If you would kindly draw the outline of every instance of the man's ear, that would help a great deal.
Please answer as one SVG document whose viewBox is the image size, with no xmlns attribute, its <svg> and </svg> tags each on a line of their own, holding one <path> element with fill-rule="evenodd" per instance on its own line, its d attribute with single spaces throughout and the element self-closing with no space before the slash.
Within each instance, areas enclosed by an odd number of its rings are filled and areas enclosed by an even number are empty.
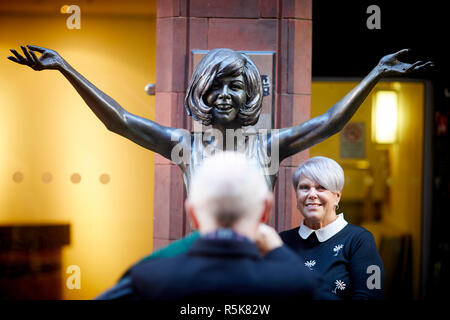
<svg viewBox="0 0 450 320">
<path fill-rule="evenodd" d="M 271 210 L 272 206 L 273 198 L 271 194 L 269 196 L 264 199 L 263 210 L 260 222 L 263 223 L 267 223 L 269 220 Z"/>
<path fill-rule="evenodd" d="M 191 222 L 196 230 L 199 230 L 199 225 L 198 220 L 196 216 L 195 209 L 191 202 L 187 199 L 186 198 L 185 205 L 186 212 L 189 217 L 191 221 Z"/>
</svg>

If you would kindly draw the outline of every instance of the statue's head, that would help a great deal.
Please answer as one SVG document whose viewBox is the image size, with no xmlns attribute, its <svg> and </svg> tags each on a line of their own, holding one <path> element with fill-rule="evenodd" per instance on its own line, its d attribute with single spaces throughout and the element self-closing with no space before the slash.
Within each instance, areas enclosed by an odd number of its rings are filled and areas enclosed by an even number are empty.
<svg viewBox="0 0 450 320">
<path fill-rule="evenodd" d="M 263 92 L 260 74 L 252 60 L 245 54 L 229 49 L 215 49 L 210 51 L 204 56 L 195 69 L 186 92 L 185 103 L 185 107 L 188 114 L 205 125 L 209 125 L 218 122 L 238 121 L 243 126 L 253 125 L 258 121 L 262 105 Z"/>
</svg>

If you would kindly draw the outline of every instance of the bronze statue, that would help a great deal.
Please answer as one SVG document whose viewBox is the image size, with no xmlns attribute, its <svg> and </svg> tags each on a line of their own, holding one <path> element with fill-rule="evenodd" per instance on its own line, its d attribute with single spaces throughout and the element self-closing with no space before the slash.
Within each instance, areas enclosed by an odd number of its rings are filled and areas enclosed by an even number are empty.
<svg viewBox="0 0 450 320">
<path fill-rule="evenodd" d="M 7 58 L 13 61 L 28 66 L 35 70 L 54 69 L 60 71 L 75 88 L 90 108 L 109 130 L 121 135 L 150 150 L 158 153 L 168 159 L 173 160 L 175 147 L 190 151 L 190 156 L 181 161 L 176 161 L 183 173 L 183 178 L 187 191 L 190 179 L 196 167 L 202 160 L 206 149 L 214 150 L 223 147 L 242 150 L 250 158 L 254 159 L 266 173 L 266 181 L 272 190 L 274 186 L 279 172 L 268 172 L 266 158 L 274 149 L 278 151 L 276 160 L 280 163 L 284 159 L 310 147 L 339 132 L 350 119 L 378 81 L 385 76 L 398 76 L 432 66 L 431 62 L 418 61 L 412 64 L 401 62 L 397 58 L 410 50 L 406 49 L 384 56 L 375 68 L 354 88 L 324 114 L 292 127 L 273 130 L 267 135 L 253 135 L 253 141 L 249 135 L 244 136 L 241 147 L 227 140 L 227 130 L 238 130 L 245 126 L 249 126 L 257 123 L 260 113 L 263 94 L 260 75 L 255 65 L 247 55 L 228 49 L 215 49 L 206 54 L 194 71 L 186 93 L 185 105 L 188 115 L 205 125 L 211 125 L 225 141 L 218 141 L 217 137 L 205 140 L 202 133 L 188 133 L 184 130 L 163 126 L 155 122 L 127 112 L 117 102 L 97 88 L 74 69 L 54 50 L 28 45 L 27 48 L 21 46 L 24 56 L 12 49 L 13 56 Z M 41 53 L 40 57 L 36 56 L 35 52 Z"/>
</svg>

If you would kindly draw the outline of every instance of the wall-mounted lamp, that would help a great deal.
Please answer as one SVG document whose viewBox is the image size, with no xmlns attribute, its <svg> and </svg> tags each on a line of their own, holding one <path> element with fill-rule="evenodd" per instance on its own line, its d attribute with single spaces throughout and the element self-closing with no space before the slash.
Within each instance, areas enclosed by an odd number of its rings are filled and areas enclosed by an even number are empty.
<svg viewBox="0 0 450 320">
<path fill-rule="evenodd" d="M 373 106 L 372 121 L 372 140 L 379 144 L 391 144 L 397 142 L 398 110 L 398 96 L 396 91 L 381 90 L 376 92 Z"/>
</svg>

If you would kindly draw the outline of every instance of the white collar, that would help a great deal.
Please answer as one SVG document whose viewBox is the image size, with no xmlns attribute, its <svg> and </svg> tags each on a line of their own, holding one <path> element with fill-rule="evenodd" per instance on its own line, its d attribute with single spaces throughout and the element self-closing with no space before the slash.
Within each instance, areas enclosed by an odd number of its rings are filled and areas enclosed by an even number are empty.
<svg viewBox="0 0 450 320">
<path fill-rule="evenodd" d="M 345 227 L 348 223 L 344 218 L 343 212 L 337 216 L 337 218 L 333 222 L 322 228 L 317 230 L 313 230 L 308 227 L 302 222 L 299 229 L 299 234 L 301 238 L 306 239 L 311 235 L 311 233 L 315 232 L 319 242 L 323 242 L 331 238 Z"/>
</svg>

